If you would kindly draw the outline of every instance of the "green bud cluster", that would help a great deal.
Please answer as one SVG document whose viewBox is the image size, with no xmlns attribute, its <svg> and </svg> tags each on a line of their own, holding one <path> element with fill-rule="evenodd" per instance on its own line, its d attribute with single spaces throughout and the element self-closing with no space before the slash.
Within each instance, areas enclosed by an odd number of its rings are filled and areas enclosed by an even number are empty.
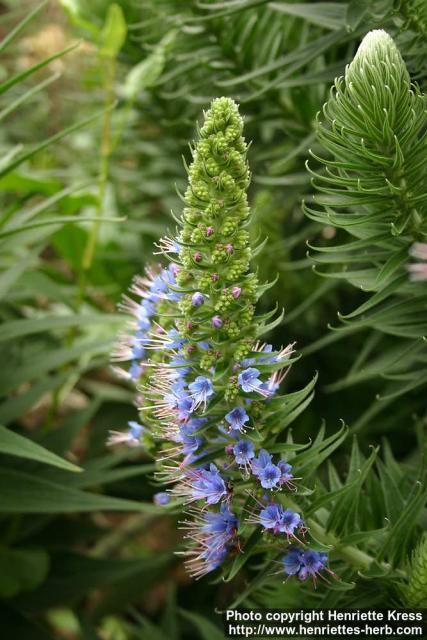
<svg viewBox="0 0 427 640">
<path fill-rule="evenodd" d="M 409 568 L 409 580 L 400 588 L 403 604 L 409 608 L 427 608 L 427 534 L 419 542 L 412 555 Z"/>
<path fill-rule="evenodd" d="M 194 345 L 215 330 L 216 354 L 204 353 L 200 363 L 201 369 L 206 369 L 221 360 L 225 363 L 244 357 L 255 334 L 253 318 L 257 292 L 257 280 L 254 274 L 248 273 L 251 257 L 248 232 L 244 227 L 250 215 L 246 193 L 250 178 L 246 156 L 247 146 L 242 136 L 243 122 L 236 105 L 229 97 L 214 100 L 199 132 L 200 138 L 193 148 L 193 161 L 189 169 L 189 184 L 184 196 L 186 204 L 182 218 L 182 228 L 178 238 L 181 248 L 179 260 L 183 268 L 177 276 L 177 283 L 189 292 L 180 299 L 179 308 L 183 315 L 182 327 L 193 326 L 193 330 L 184 334 Z M 197 305 L 192 304 L 192 296 L 196 291 L 204 295 L 203 304 Z"/>
</svg>

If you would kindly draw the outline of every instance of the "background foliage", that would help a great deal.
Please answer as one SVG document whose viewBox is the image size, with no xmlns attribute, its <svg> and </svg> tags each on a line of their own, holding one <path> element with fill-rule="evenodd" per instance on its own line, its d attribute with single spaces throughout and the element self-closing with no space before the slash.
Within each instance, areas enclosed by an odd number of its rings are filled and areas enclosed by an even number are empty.
<svg viewBox="0 0 427 640">
<path fill-rule="evenodd" d="M 109 352 L 122 323 L 115 306 L 132 279 L 151 258 L 152 244 L 173 223 L 169 211 L 182 207 L 176 191 L 186 183 L 181 157 L 189 158 L 188 143 L 194 136 L 194 124 L 213 96 L 229 95 L 239 101 L 252 147 L 248 156 L 253 174 L 250 199 L 255 211 L 254 236 L 268 236 L 268 242 L 256 261 L 261 280 L 279 278 L 266 295 L 269 309 L 278 301 L 287 314 L 270 341 L 279 344 L 295 340 L 303 356 L 289 382 L 291 391 L 308 384 L 316 370 L 320 375 L 314 400 L 292 428 L 297 443 L 317 436 L 322 419 L 333 434 L 342 419 L 358 437 L 358 446 L 348 437 L 333 454 L 328 466 L 314 477 L 338 535 L 356 534 L 369 551 L 372 539 L 385 540 L 383 528 L 392 527 L 384 553 L 385 559 L 405 567 L 425 521 L 422 463 L 425 425 L 425 377 L 399 395 L 387 393 L 387 374 L 406 346 L 368 324 L 341 326 L 336 312 L 349 313 L 367 300 L 366 293 L 340 279 L 322 279 L 312 268 L 305 242 L 323 245 L 340 240 L 340 231 L 305 217 L 300 202 L 313 192 L 305 164 L 310 147 L 316 153 L 315 117 L 329 93 L 329 87 L 351 59 L 362 36 L 371 28 L 384 27 L 395 39 L 414 79 L 426 90 L 427 12 L 423 0 L 288 3 L 257 0 L 207 1 L 123 0 L 115 5 L 105 0 L 53 0 L 39 5 L 23 0 L 0 3 L 1 56 L 0 79 L 0 197 L 2 209 L 0 232 L 1 353 L 0 452 L 0 585 L 2 625 L 10 637 L 107 639 L 160 638 L 221 638 L 212 603 L 220 609 L 237 599 L 248 605 L 301 604 L 301 587 L 260 578 L 250 566 L 230 583 L 190 582 L 173 552 L 179 541 L 175 520 L 152 505 L 152 461 L 137 450 L 109 452 L 104 445 L 109 428 L 120 429 L 137 416 L 131 389 L 118 381 L 108 366 Z M 399 572 L 390 574 L 381 557 L 378 565 L 356 580 L 345 564 L 334 567 L 344 580 L 340 591 L 303 589 L 304 606 L 358 604 L 412 601 Z M 346 520 L 341 516 L 358 494 L 360 508 Z M 418 351 L 416 367 L 425 369 L 425 348 Z M 415 553 L 420 567 L 425 560 L 421 546 Z M 374 462 L 371 446 L 383 448 Z M 322 171 L 314 159 L 309 167 Z"/>
</svg>

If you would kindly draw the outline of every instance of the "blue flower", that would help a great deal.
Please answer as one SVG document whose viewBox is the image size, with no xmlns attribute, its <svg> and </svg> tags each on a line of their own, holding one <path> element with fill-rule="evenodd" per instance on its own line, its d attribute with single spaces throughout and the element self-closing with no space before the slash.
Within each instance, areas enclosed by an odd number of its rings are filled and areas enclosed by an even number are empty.
<svg viewBox="0 0 427 640">
<path fill-rule="evenodd" d="M 143 313 L 150 317 L 156 314 L 156 308 L 154 304 L 150 301 L 145 299 L 141 301 L 140 307 L 143 309 Z"/>
<path fill-rule="evenodd" d="M 179 333 L 176 329 L 172 328 L 167 334 L 170 341 L 165 342 L 165 349 L 181 349 L 186 342 L 187 342 L 185 338 L 181 337 Z"/>
<path fill-rule="evenodd" d="M 288 536 L 293 536 L 296 528 L 302 524 L 302 520 L 300 515 L 290 509 L 284 510 L 281 505 L 274 503 L 270 503 L 268 506 L 261 510 L 259 517 L 260 524 L 266 529 L 272 529 L 274 533 L 284 533 Z"/>
<path fill-rule="evenodd" d="M 107 445 L 110 446 L 122 444 L 132 447 L 141 447 L 141 437 L 145 429 L 142 425 L 134 421 L 130 421 L 128 424 L 128 430 L 124 432 L 124 431 L 109 431 L 109 437 L 107 440 Z"/>
<path fill-rule="evenodd" d="M 142 331 L 146 331 L 151 328 L 151 323 L 148 316 L 146 311 L 145 308 L 140 305 L 139 304 L 137 319 L 138 328 Z"/>
<path fill-rule="evenodd" d="M 311 575 L 314 579 L 319 572 L 324 569 L 328 559 L 327 553 L 317 552 L 313 550 L 308 550 L 303 552 L 295 548 L 291 547 L 286 555 L 282 559 L 285 573 L 289 575 L 297 575 L 300 580 L 304 581 Z"/>
<path fill-rule="evenodd" d="M 205 417 L 196 417 L 191 419 L 187 424 L 191 425 L 194 430 L 198 430 L 202 428 L 208 421 L 209 420 Z"/>
<path fill-rule="evenodd" d="M 170 501 L 171 497 L 169 493 L 165 492 L 158 492 L 153 496 L 153 500 L 156 505 L 163 506 L 167 505 Z"/>
<path fill-rule="evenodd" d="M 277 466 L 272 463 L 268 463 L 261 471 L 259 475 L 259 479 L 262 487 L 266 489 L 270 489 L 276 487 L 279 482 L 281 476 L 281 472 L 278 466 Z"/>
<path fill-rule="evenodd" d="M 148 300 L 155 303 L 159 301 L 165 297 L 164 295 L 167 291 L 168 287 L 166 283 L 161 274 L 159 274 L 154 278 L 152 283 L 150 287 L 150 294 Z"/>
<path fill-rule="evenodd" d="M 257 458 L 254 458 L 251 464 L 252 468 L 252 472 L 257 478 L 262 473 L 266 466 L 272 462 L 272 457 L 265 449 L 261 449 Z"/>
<path fill-rule="evenodd" d="M 288 509 L 283 512 L 281 520 L 280 532 L 286 533 L 289 536 L 294 534 L 294 529 L 302 525 L 302 520 L 299 514 L 295 512 L 290 509 Z"/>
<path fill-rule="evenodd" d="M 227 539 L 234 535 L 238 526 L 238 521 L 236 517 L 225 504 L 221 504 L 219 512 L 207 512 L 205 515 L 205 521 L 206 523 L 201 530 L 206 533 L 213 534 L 217 536 L 222 536 Z"/>
<path fill-rule="evenodd" d="M 274 373 L 268 380 L 260 385 L 259 390 L 261 392 L 267 397 L 272 397 L 277 392 L 280 387 L 280 383 L 276 381 L 278 380 Z"/>
<path fill-rule="evenodd" d="M 204 376 L 198 376 L 188 387 L 191 393 L 191 396 L 193 400 L 193 410 L 197 408 L 200 404 L 204 404 L 205 408 L 209 398 L 210 398 L 214 395 L 214 391 L 212 383 L 209 379 Z"/>
<path fill-rule="evenodd" d="M 154 255 L 158 255 L 160 253 L 168 254 L 169 253 L 174 254 L 172 253 L 179 254 L 181 251 L 181 247 L 177 239 L 171 238 L 167 237 L 160 238 L 159 242 L 154 246 L 159 247 L 160 251 L 154 253 Z"/>
<path fill-rule="evenodd" d="M 192 412 L 193 402 L 188 392 L 185 388 L 185 383 L 183 380 L 179 380 L 171 385 L 171 393 L 166 394 L 165 400 L 171 409 L 178 409 L 178 416 L 179 420 L 186 420 Z"/>
<path fill-rule="evenodd" d="M 280 530 L 281 523 L 281 519 L 283 514 L 283 510 L 281 506 L 274 503 L 272 503 L 260 511 L 259 518 L 260 524 L 266 529 L 273 529 L 276 533 Z"/>
<path fill-rule="evenodd" d="M 244 427 L 245 423 L 249 420 L 249 417 L 245 411 L 242 407 L 238 406 L 228 413 L 227 413 L 225 417 L 226 421 L 230 424 L 230 430 L 235 430 L 243 432 L 245 431 Z"/>
<path fill-rule="evenodd" d="M 129 430 L 129 435 L 132 439 L 139 440 L 141 436 L 144 431 L 145 430 L 143 426 L 135 421 L 130 421 L 128 422 Z"/>
<path fill-rule="evenodd" d="M 177 408 L 179 400 L 188 397 L 188 393 L 185 388 L 185 381 L 179 380 L 171 385 L 171 393 L 166 395 L 167 402 L 173 406 Z"/>
<path fill-rule="evenodd" d="M 208 471 L 204 469 L 200 470 L 192 471 L 190 477 L 191 481 L 192 497 L 197 500 L 201 499 L 205 499 L 208 504 L 216 504 L 228 493 L 224 481 L 220 475 L 217 467 L 213 464 L 211 464 Z"/>
<path fill-rule="evenodd" d="M 140 378 L 142 371 L 142 367 L 138 362 L 134 361 L 131 365 L 128 371 L 129 376 L 134 380 L 138 380 Z"/>
<path fill-rule="evenodd" d="M 203 437 L 199 435 L 194 435 L 194 433 L 201 427 L 193 422 L 191 421 L 186 424 L 179 426 L 179 438 L 183 445 L 182 453 L 186 455 L 189 453 L 194 453 L 203 442 Z"/>
<path fill-rule="evenodd" d="M 310 575 L 314 577 L 317 573 L 323 569 L 327 560 L 327 554 L 317 552 L 313 550 L 308 550 L 302 553 L 302 567 L 298 575 L 301 580 L 304 580 Z"/>
<path fill-rule="evenodd" d="M 285 460 L 280 460 L 277 465 L 280 470 L 281 473 L 280 478 L 280 484 L 289 484 L 293 478 L 293 474 L 291 473 L 292 469 L 292 466 L 284 461 Z"/>
<path fill-rule="evenodd" d="M 253 443 L 249 440 L 240 440 L 233 446 L 233 454 L 234 452 L 236 462 L 240 465 L 245 465 L 255 456 L 254 451 L 254 447 Z"/>
<path fill-rule="evenodd" d="M 141 360 L 145 357 L 146 353 L 146 351 L 143 346 L 139 344 L 135 344 L 132 349 L 131 355 L 132 359 L 137 360 Z"/>
<path fill-rule="evenodd" d="M 171 359 L 171 372 L 172 376 L 176 379 L 184 378 L 191 372 L 191 368 L 187 359 L 181 356 L 176 356 Z"/>
<path fill-rule="evenodd" d="M 205 563 L 205 567 L 201 575 L 208 573 L 216 569 L 222 564 L 226 557 L 228 553 L 228 549 L 225 545 L 221 545 L 218 547 L 209 548 L 202 553 L 201 556 Z"/>
<path fill-rule="evenodd" d="M 234 538 L 237 532 L 238 525 L 238 521 L 235 515 L 231 512 L 226 504 L 222 502 L 219 511 L 202 511 L 204 518 L 202 522 L 198 522 L 188 523 L 187 529 L 189 537 L 198 543 L 198 547 L 186 553 L 191 557 L 186 563 L 189 572 L 195 577 L 199 577 L 214 570 L 223 562 L 231 547 L 228 543 Z"/>
<path fill-rule="evenodd" d="M 132 339 L 132 359 L 139 360 L 143 359 L 146 354 L 146 350 L 143 346 L 147 344 L 148 340 L 145 334 L 140 331 L 138 331 Z"/>
<path fill-rule="evenodd" d="M 270 356 L 268 357 L 263 357 L 259 359 L 260 364 L 261 363 L 275 363 L 277 360 L 277 356 Z M 270 344 L 265 344 L 262 350 L 262 352 L 267 353 L 271 353 L 273 349 L 272 345 Z"/>
<path fill-rule="evenodd" d="M 178 399 L 177 403 L 178 413 L 178 420 L 182 421 L 186 420 L 191 414 L 193 410 L 193 401 L 189 396 L 185 396 Z"/>
<path fill-rule="evenodd" d="M 178 291 L 174 291 L 172 287 L 176 285 L 176 265 L 170 265 L 168 269 L 164 269 L 162 276 L 167 288 L 167 292 L 166 298 L 171 301 L 178 301 L 184 294 Z"/>
<path fill-rule="evenodd" d="M 302 563 L 302 558 L 303 552 L 296 548 L 291 547 L 286 555 L 283 556 L 282 560 L 284 567 L 285 572 L 288 575 L 295 575 L 300 571 Z"/>
<path fill-rule="evenodd" d="M 241 387 L 243 391 L 249 393 L 254 391 L 258 391 L 262 384 L 262 383 L 259 379 L 260 371 L 255 368 L 251 367 L 241 372 L 238 376 L 238 382 Z"/>
</svg>

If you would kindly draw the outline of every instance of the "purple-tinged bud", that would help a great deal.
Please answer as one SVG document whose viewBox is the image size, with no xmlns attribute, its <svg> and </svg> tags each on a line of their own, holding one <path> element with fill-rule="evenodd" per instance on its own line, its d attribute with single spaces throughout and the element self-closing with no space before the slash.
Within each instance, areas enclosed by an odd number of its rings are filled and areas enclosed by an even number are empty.
<svg viewBox="0 0 427 640">
<path fill-rule="evenodd" d="M 234 249 L 233 245 L 231 244 L 226 244 L 224 248 L 227 254 L 229 254 L 233 253 Z"/>
<path fill-rule="evenodd" d="M 214 228 L 210 226 L 208 228 L 207 226 L 206 232 L 206 236 L 209 237 L 213 235 L 214 233 Z"/>
<path fill-rule="evenodd" d="M 236 286 L 232 288 L 232 295 L 234 299 L 238 299 L 240 297 L 242 290 L 240 287 Z"/>
<path fill-rule="evenodd" d="M 202 258 L 202 256 L 200 252 L 198 250 L 193 256 L 194 261 L 196 262 L 200 262 Z"/>
<path fill-rule="evenodd" d="M 200 306 L 204 303 L 204 297 L 202 293 L 200 292 L 195 292 L 192 297 L 192 302 L 193 306 L 199 307 Z"/>
<path fill-rule="evenodd" d="M 219 277 L 219 274 L 215 272 L 211 276 L 212 281 L 214 282 L 218 281 Z"/>
<path fill-rule="evenodd" d="M 187 328 L 188 330 L 192 330 L 194 327 L 193 323 L 190 320 L 187 324 Z"/>
<path fill-rule="evenodd" d="M 211 321 L 213 327 L 217 329 L 221 328 L 223 326 L 223 322 L 221 318 L 217 315 L 213 317 Z"/>
<path fill-rule="evenodd" d="M 225 446 L 225 453 L 228 455 L 233 455 L 233 446 L 232 444 Z"/>
<path fill-rule="evenodd" d="M 196 348 L 195 345 L 190 344 L 186 346 L 187 353 L 192 353 L 195 349 Z"/>
<path fill-rule="evenodd" d="M 172 263 L 169 265 L 169 269 L 173 276 L 176 277 L 176 276 L 180 271 L 180 267 L 176 263 Z"/>
<path fill-rule="evenodd" d="M 170 501 L 171 497 L 169 493 L 165 492 L 159 492 L 155 494 L 154 493 L 153 499 L 154 503 L 159 506 L 163 506 L 167 505 Z"/>
</svg>

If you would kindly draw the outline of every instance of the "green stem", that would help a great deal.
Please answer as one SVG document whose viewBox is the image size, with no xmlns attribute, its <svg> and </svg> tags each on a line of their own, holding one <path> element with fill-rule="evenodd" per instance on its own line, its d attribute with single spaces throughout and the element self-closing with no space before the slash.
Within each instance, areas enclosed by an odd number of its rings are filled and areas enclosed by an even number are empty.
<svg viewBox="0 0 427 640">
<path fill-rule="evenodd" d="M 102 211 L 104 203 L 109 171 L 109 164 L 112 151 L 111 140 L 112 107 L 114 99 L 114 83 L 116 68 L 116 62 L 114 58 L 108 58 L 106 62 L 105 89 L 105 112 L 103 122 L 98 187 L 98 203 L 96 213 L 96 219 L 93 224 L 84 252 L 82 262 L 82 267 L 83 273 L 87 272 L 90 268 L 93 260 L 102 219 Z M 85 285 L 85 277 L 82 284 Z"/>
</svg>

